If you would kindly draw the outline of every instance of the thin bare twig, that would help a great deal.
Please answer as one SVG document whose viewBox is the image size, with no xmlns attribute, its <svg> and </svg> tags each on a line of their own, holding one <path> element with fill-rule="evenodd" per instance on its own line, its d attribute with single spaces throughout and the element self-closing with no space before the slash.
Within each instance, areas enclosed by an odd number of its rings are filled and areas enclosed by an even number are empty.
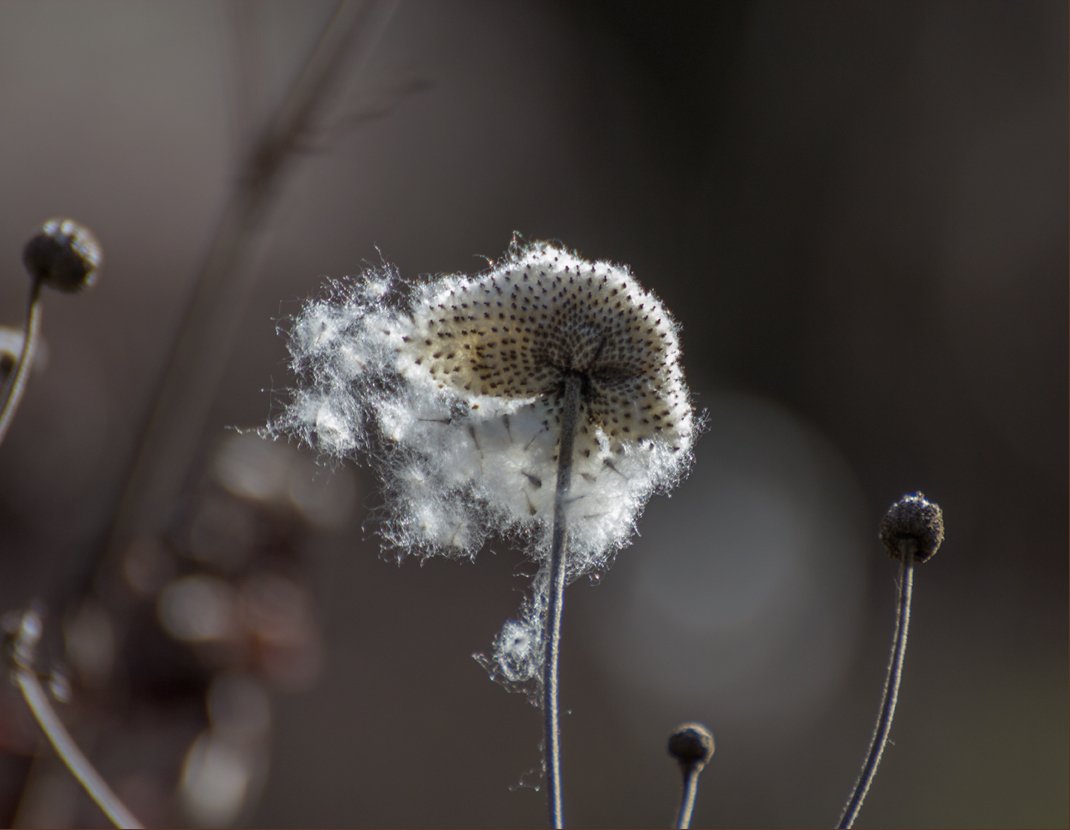
<svg viewBox="0 0 1070 830">
<path fill-rule="evenodd" d="M 397 5 L 397 0 L 342 1 L 281 105 L 249 153 L 217 231 L 159 387 L 117 514 L 108 532 L 106 551 L 113 551 L 138 534 L 155 532 L 165 527 L 186 478 L 194 452 L 236 334 L 237 325 L 251 292 L 255 275 L 250 265 L 254 248 L 263 243 L 266 221 L 288 171 L 292 170 L 302 138 L 312 132 L 333 93 L 339 89 L 345 66 L 355 64 L 358 71 L 368 60 Z"/>
</svg>

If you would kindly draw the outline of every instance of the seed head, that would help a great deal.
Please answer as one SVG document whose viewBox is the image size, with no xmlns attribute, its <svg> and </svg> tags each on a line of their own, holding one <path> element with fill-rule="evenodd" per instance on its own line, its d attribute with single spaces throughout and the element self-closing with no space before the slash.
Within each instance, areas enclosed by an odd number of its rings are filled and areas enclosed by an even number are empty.
<svg viewBox="0 0 1070 830">
<path fill-rule="evenodd" d="M 102 259 L 101 248 L 94 235 L 85 227 L 71 219 L 57 218 L 45 222 L 38 232 L 28 241 L 23 251 L 23 262 L 31 276 L 57 290 L 69 293 L 80 291 L 95 284 Z"/>
<path fill-rule="evenodd" d="M 914 562 L 921 563 L 930 558 L 940 546 L 944 537 L 943 516 L 939 506 L 925 498 L 924 494 L 920 492 L 905 496 L 891 506 L 880 523 L 879 537 L 892 557 L 900 560 L 903 555 L 899 544 L 905 539 L 913 539 L 915 543 Z"/>
<path fill-rule="evenodd" d="M 333 283 L 325 297 L 308 303 L 289 329 L 292 366 L 304 382 L 266 433 L 294 435 L 334 458 L 366 456 L 382 477 L 388 501 L 382 536 L 401 552 L 473 557 L 490 533 L 521 538 L 533 560 L 543 561 L 550 547 L 564 379 L 580 376 L 582 393 L 567 514 L 570 540 L 565 560 L 569 579 L 601 569 L 628 540 L 651 493 L 672 488 L 689 467 L 696 423 L 680 363 L 678 326 L 659 300 L 636 282 L 627 268 L 607 262 L 592 262 L 549 242 L 522 245 L 515 239 L 507 255 L 479 276 L 451 275 L 424 282 L 405 295 L 391 266 L 371 269 L 354 282 Z M 509 680 L 534 676 L 540 659 L 545 590 L 537 578 L 535 594 L 496 642 L 496 661 Z"/>
<path fill-rule="evenodd" d="M 640 287 L 626 270 L 608 263 L 590 263 L 547 244 L 479 278 L 426 287 L 414 319 L 416 334 L 403 344 L 400 351 L 407 370 L 467 398 L 542 402 L 542 412 L 557 419 L 566 375 L 579 374 L 585 381 L 577 453 L 586 459 L 600 452 L 599 436 L 608 441 L 612 454 L 623 454 L 623 445 L 659 439 L 679 451 L 682 434 L 691 432 L 690 410 L 679 364 L 679 350 L 674 322 L 654 296 Z"/>
<path fill-rule="evenodd" d="M 689 769 L 696 765 L 700 771 L 712 757 L 715 747 L 713 735 L 707 727 L 700 723 L 692 722 L 682 724 L 676 728 L 669 739 L 668 746 L 669 754 L 676 758 L 682 767 Z"/>
</svg>

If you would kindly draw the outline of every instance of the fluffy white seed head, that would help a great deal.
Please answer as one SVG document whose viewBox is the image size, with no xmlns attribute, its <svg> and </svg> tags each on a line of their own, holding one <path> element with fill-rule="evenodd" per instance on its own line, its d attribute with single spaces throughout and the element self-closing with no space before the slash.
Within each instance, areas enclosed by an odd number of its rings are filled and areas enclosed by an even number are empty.
<svg viewBox="0 0 1070 830">
<path fill-rule="evenodd" d="M 504 259 L 478 276 L 448 275 L 423 283 L 404 297 L 390 268 L 373 269 L 353 283 L 332 283 L 326 297 L 308 303 L 290 328 L 291 365 L 304 382 L 267 433 L 294 435 L 334 458 L 367 456 L 383 477 L 388 499 L 382 535 L 400 551 L 473 557 L 490 533 L 523 538 L 533 559 L 544 560 L 549 550 L 565 377 L 580 375 L 582 393 L 567 511 L 569 541 L 566 559 L 569 580 L 605 567 L 614 553 L 626 543 L 650 494 L 672 487 L 689 466 L 696 423 L 681 367 L 677 324 L 658 299 L 639 285 L 625 266 L 590 261 L 549 242 L 522 245 L 515 241 Z M 535 595 L 498 639 L 496 657 L 502 678 L 516 683 L 538 666 L 527 658 L 538 654 L 544 598 L 537 581 Z"/>
</svg>

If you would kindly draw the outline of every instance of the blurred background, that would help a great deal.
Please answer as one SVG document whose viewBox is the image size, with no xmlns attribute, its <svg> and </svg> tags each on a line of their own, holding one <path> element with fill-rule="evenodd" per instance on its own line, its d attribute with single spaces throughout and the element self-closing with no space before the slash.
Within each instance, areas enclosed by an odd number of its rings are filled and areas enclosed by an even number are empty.
<svg viewBox="0 0 1070 830">
<path fill-rule="evenodd" d="M 279 325 L 324 283 L 385 258 L 405 276 L 479 270 L 504 252 L 514 231 L 629 265 L 682 322 L 686 375 L 708 422 L 690 479 L 649 506 L 638 537 L 599 582 L 572 585 L 565 605 L 562 680 L 565 820 L 574 826 L 668 826 L 680 783 L 664 744 L 679 721 L 704 720 L 718 739 L 698 797 L 694 826 L 830 826 L 836 822 L 870 739 L 892 632 L 896 571 L 875 536 L 888 504 L 919 488 L 944 508 L 948 539 L 916 576 L 913 620 L 897 722 L 858 826 L 1068 826 L 1068 8 L 1060 2 L 732 3 L 409 1 L 361 8 L 302 129 L 283 145 L 281 166 L 251 157 L 335 12 L 334 2 L 6 2 L 0 6 L 0 324 L 21 325 L 27 284 L 19 252 L 40 221 L 66 214 L 93 228 L 105 251 L 100 284 L 85 296 L 47 295 L 43 331 L 48 349 L 0 455 L 0 612 L 21 612 L 37 597 L 48 616 L 38 664 L 69 701 L 59 712 L 129 806 L 149 824 L 292 826 L 543 826 L 539 712 L 491 682 L 474 659 L 519 606 L 531 566 L 500 542 L 471 562 L 396 562 L 376 538 L 377 481 L 357 465 L 322 468 L 309 453 L 238 431 L 264 424 L 291 380 Z M 50 756 L 10 683 L 0 694 L 0 824 L 102 827 L 105 821 Z M 158 393 L 173 390 L 155 419 L 156 446 L 143 443 Z"/>
</svg>

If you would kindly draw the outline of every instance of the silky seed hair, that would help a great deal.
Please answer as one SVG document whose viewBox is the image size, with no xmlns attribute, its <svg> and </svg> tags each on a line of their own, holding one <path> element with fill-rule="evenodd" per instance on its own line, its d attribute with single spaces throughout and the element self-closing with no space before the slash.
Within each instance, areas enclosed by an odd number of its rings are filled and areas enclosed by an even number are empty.
<svg viewBox="0 0 1070 830">
<path fill-rule="evenodd" d="M 677 324 L 658 299 L 638 283 L 624 265 L 586 260 L 554 243 L 514 240 L 506 256 L 480 275 L 442 275 L 406 289 L 391 266 L 372 268 L 355 280 L 332 282 L 321 298 L 308 302 L 289 328 L 292 368 L 301 380 L 286 408 L 263 431 L 269 436 L 292 435 L 332 457 L 370 461 L 382 478 L 385 500 L 380 531 L 387 545 L 401 553 L 473 557 L 491 534 L 515 539 L 537 563 L 547 559 L 552 529 L 562 401 L 566 377 L 580 376 L 582 394 L 566 513 L 569 532 L 565 563 L 569 580 L 602 571 L 629 540 L 649 496 L 673 487 L 689 468 L 696 424 L 681 365 Z M 495 643 L 494 662 L 500 679 L 518 684 L 538 675 L 546 591 L 538 577 L 532 593 Z"/>
</svg>

